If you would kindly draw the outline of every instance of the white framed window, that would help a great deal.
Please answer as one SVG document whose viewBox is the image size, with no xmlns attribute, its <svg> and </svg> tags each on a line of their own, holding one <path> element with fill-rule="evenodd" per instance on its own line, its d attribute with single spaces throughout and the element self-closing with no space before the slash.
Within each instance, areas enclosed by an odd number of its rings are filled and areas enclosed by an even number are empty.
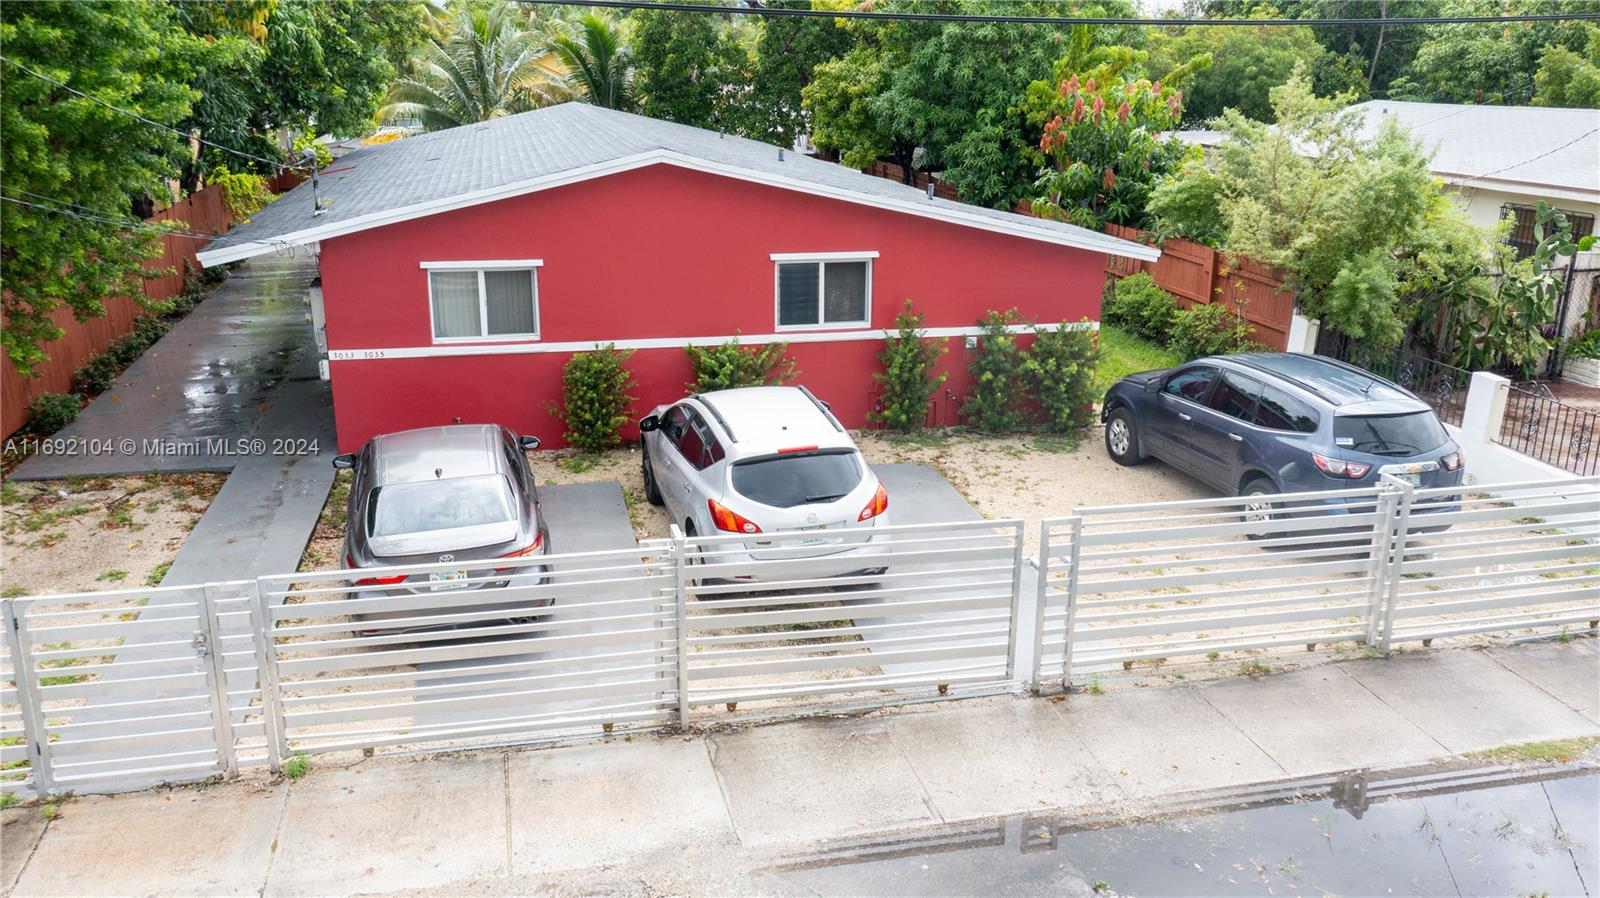
<svg viewBox="0 0 1600 898">
<path fill-rule="evenodd" d="M 542 263 L 538 260 L 505 260 L 499 261 L 424 262 L 421 267 L 427 271 L 429 286 L 429 309 L 433 343 L 443 343 L 494 340 L 536 340 L 539 336 L 537 271 Z"/>
<path fill-rule="evenodd" d="M 770 257 L 775 264 L 775 320 L 777 330 L 859 327 L 870 326 L 871 315 L 872 260 L 878 257 L 878 252 L 847 252 L 842 253 L 792 254 L 774 254 Z"/>
</svg>

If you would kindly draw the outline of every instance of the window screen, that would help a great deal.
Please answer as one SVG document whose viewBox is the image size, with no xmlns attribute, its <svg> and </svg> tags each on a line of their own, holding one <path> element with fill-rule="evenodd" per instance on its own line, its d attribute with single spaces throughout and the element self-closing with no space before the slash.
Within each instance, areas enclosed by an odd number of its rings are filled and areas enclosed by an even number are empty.
<svg viewBox="0 0 1600 898">
<path fill-rule="evenodd" d="M 839 325 L 863 325 L 868 324 L 870 284 L 870 262 L 861 261 L 778 263 L 778 326 L 793 327 Z"/>
<path fill-rule="evenodd" d="M 436 270 L 429 272 L 434 339 L 459 339 L 509 337 L 534 337 L 538 332 L 535 269 L 510 270 Z"/>
<path fill-rule="evenodd" d="M 432 288 L 434 335 L 438 337 L 471 337 L 481 335 L 480 308 L 478 298 L 478 277 L 475 271 L 435 271 L 430 273 Z"/>
</svg>

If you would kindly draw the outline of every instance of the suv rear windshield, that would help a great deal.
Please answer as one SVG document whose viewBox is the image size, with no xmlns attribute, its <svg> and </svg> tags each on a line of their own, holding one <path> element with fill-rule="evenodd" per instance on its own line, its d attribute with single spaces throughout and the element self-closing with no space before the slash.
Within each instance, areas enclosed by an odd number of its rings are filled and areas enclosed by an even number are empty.
<svg viewBox="0 0 1600 898">
<path fill-rule="evenodd" d="M 857 455 L 852 449 L 771 456 L 736 463 L 731 468 L 732 487 L 738 493 L 756 502 L 780 508 L 837 500 L 850 492 L 862 481 L 863 473 Z"/>
<path fill-rule="evenodd" d="M 497 474 L 393 484 L 375 488 L 369 501 L 369 534 L 376 537 L 415 533 L 499 523 L 513 519 L 511 491 L 504 477 Z"/>
<path fill-rule="evenodd" d="M 1396 456 L 1415 455 L 1435 448 L 1447 441 L 1448 436 L 1442 425 L 1431 411 L 1395 415 L 1375 416 L 1338 416 L 1334 417 L 1333 434 L 1337 446 L 1367 453 Z"/>
</svg>

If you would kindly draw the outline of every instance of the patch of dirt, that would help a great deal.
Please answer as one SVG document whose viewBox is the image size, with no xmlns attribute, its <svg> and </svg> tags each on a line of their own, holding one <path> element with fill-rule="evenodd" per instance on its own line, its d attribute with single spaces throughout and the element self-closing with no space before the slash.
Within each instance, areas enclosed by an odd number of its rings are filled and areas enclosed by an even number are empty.
<svg viewBox="0 0 1600 898">
<path fill-rule="evenodd" d="M 539 487 L 561 484 L 616 481 L 621 484 L 624 500 L 637 540 L 669 537 L 669 520 L 664 508 L 651 505 L 645 498 L 640 467 L 640 449 L 635 445 L 599 453 L 580 453 L 573 449 L 529 452 L 530 468 Z"/>
<path fill-rule="evenodd" d="M 1037 553 L 1039 520 L 1069 514 L 1075 507 L 1209 498 L 1216 494 L 1205 485 L 1155 460 L 1131 468 L 1118 465 L 1105 453 L 1102 428 L 1096 424 L 1075 441 L 1044 435 L 987 436 L 957 431 L 932 431 L 907 437 L 875 431 L 855 431 L 854 438 L 869 463 L 921 463 L 937 469 L 986 518 L 1022 517 L 1025 521 L 1025 550 L 1030 557 Z"/>
<path fill-rule="evenodd" d="M 26 482 L 5 481 L 0 486 L 0 532 L 3 536 L 3 590 L 6 595 L 102 591 L 158 584 L 186 538 L 222 486 L 227 476 L 208 472 Z"/>
</svg>

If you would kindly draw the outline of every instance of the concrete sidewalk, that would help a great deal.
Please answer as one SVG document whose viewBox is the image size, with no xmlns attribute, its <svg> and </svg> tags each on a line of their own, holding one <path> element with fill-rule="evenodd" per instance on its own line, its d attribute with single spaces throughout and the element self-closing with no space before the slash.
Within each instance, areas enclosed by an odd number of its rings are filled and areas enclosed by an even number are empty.
<svg viewBox="0 0 1600 898">
<path fill-rule="evenodd" d="M 269 780 L 70 801 L 46 828 L 34 807 L 5 811 L 4 880 L 20 896 L 131 894 L 229 895 L 610 893 L 759 893 L 770 889 L 749 876 L 762 864 L 828 840 L 902 828 L 1049 810 L 1103 814 L 1173 795 L 1347 770 L 1404 766 L 1502 745 L 1600 735 L 1600 641 L 1586 639 L 1484 650 L 1449 650 L 1330 664 L 1283 675 L 1049 698 L 1005 697 L 915 706 L 849 719 L 821 719 L 687 736 L 619 736 L 590 744 L 372 760 L 336 768 L 330 758 L 293 783 Z"/>
</svg>

